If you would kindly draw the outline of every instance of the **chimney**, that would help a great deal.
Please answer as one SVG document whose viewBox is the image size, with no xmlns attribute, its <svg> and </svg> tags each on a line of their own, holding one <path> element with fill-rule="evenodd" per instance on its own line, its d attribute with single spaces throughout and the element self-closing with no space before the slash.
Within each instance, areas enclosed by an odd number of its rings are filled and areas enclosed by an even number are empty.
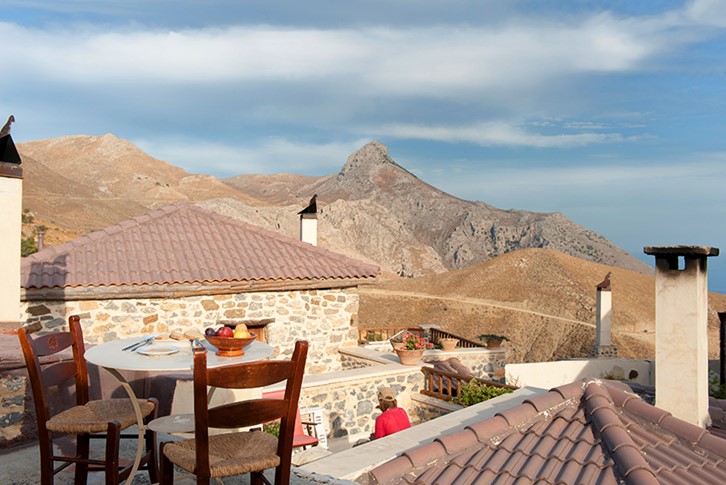
<svg viewBox="0 0 726 485">
<path fill-rule="evenodd" d="M 300 216 L 300 237 L 301 241 L 317 246 L 317 203 L 316 205 L 317 194 L 314 194 L 307 207 L 298 213 Z"/>
<path fill-rule="evenodd" d="M 708 337 L 707 333 L 708 315 L 707 257 L 718 256 L 720 249 L 706 246 L 673 246 L 669 247 L 645 247 L 643 252 L 655 256 L 656 268 L 656 406 L 669 412 L 676 417 L 701 427 L 711 425 L 708 410 Z"/>
<path fill-rule="evenodd" d="M 603 281 L 596 286 L 596 336 L 593 351 L 593 356 L 597 358 L 616 358 L 618 354 L 617 346 L 613 345 L 611 340 L 612 318 L 612 295 L 610 277 L 612 273 L 608 272 Z"/>
<path fill-rule="evenodd" d="M 45 229 L 41 226 L 36 228 L 37 236 L 37 250 L 40 251 L 44 249 L 44 239 Z"/>
<path fill-rule="evenodd" d="M 0 280 L 0 327 L 7 327 L 15 329 L 19 328 L 20 302 L 20 255 L 22 199 L 22 171 L 20 158 L 9 132 L 12 116 L 0 132 L 0 266 L 3 276 Z"/>
</svg>

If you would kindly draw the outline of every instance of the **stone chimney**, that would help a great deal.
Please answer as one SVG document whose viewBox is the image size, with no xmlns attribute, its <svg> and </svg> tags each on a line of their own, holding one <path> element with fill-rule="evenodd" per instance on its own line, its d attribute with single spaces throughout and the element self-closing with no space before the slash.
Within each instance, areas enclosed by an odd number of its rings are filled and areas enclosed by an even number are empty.
<svg viewBox="0 0 726 485">
<path fill-rule="evenodd" d="M 317 246 L 317 202 L 316 204 L 317 194 L 315 194 L 311 199 L 309 205 L 304 209 L 298 213 L 300 216 L 300 237 L 301 241 Z"/>
<path fill-rule="evenodd" d="M 618 354 L 618 348 L 612 344 L 611 338 L 612 322 L 612 295 L 610 277 L 612 273 L 608 272 L 603 281 L 596 286 L 596 336 L 593 351 L 593 356 L 597 358 L 615 358 Z"/>
<path fill-rule="evenodd" d="M 705 246 L 674 246 L 670 247 L 645 247 L 643 252 L 655 256 L 656 268 L 656 406 L 669 412 L 676 417 L 701 427 L 711 425 L 708 410 L 708 337 L 707 333 L 708 313 L 707 257 L 719 255 L 719 249 Z"/>
<path fill-rule="evenodd" d="M 45 248 L 44 237 L 45 233 L 45 229 L 42 227 L 37 227 L 36 231 L 37 233 L 37 250 L 40 251 L 44 249 Z"/>
<path fill-rule="evenodd" d="M 22 197 L 22 171 L 20 158 L 9 132 L 10 119 L 0 134 L 0 270 L 3 276 L 0 280 L 0 327 L 18 328 L 20 312 L 20 273 L 21 229 Z"/>
</svg>

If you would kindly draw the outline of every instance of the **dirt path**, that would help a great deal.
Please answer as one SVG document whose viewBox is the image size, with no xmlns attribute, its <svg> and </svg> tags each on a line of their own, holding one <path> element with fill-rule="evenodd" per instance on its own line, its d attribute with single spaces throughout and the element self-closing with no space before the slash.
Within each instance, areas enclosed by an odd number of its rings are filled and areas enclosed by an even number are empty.
<svg viewBox="0 0 726 485">
<path fill-rule="evenodd" d="M 435 295 L 425 293 L 404 291 L 375 289 L 362 287 L 359 291 L 361 295 L 366 294 L 371 295 L 394 296 L 455 302 L 475 305 L 486 306 L 534 315 L 559 320 L 565 322 L 572 323 L 596 329 L 596 325 L 592 323 L 579 321 L 537 312 L 483 299 L 464 297 L 451 297 Z"/>
</svg>

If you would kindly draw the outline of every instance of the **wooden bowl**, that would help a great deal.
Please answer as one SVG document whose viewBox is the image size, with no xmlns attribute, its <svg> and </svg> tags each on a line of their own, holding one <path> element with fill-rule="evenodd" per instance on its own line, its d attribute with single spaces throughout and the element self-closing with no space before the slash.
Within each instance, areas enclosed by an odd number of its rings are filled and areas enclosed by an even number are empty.
<svg viewBox="0 0 726 485">
<path fill-rule="evenodd" d="M 215 347 L 217 348 L 216 354 L 220 356 L 239 356 L 244 354 L 244 348 L 248 347 L 256 338 L 256 334 L 251 332 L 249 337 L 245 338 L 221 337 L 211 336 L 207 336 L 206 340 Z"/>
</svg>

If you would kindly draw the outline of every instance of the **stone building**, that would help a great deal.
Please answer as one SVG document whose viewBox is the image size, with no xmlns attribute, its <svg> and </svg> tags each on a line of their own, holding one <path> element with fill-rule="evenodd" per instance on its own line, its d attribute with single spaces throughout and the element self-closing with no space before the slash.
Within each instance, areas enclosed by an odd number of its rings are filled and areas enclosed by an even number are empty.
<svg viewBox="0 0 726 485">
<path fill-rule="evenodd" d="M 21 322 L 47 332 L 66 324 L 69 315 L 80 314 L 86 340 L 91 343 L 144 334 L 194 329 L 203 330 L 221 320 L 243 321 L 274 347 L 278 356 L 289 358 L 296 338 L 310 341 L 307 373 L 320 373 L 342 369 L 337 349 L 357 344 L 358 286 L 375 281 L 380 268 L 186 203 L 177 203 L 128 220 L 63 244 L 45 249 L 23 259 L 21 270 Z"/>
</svg>

